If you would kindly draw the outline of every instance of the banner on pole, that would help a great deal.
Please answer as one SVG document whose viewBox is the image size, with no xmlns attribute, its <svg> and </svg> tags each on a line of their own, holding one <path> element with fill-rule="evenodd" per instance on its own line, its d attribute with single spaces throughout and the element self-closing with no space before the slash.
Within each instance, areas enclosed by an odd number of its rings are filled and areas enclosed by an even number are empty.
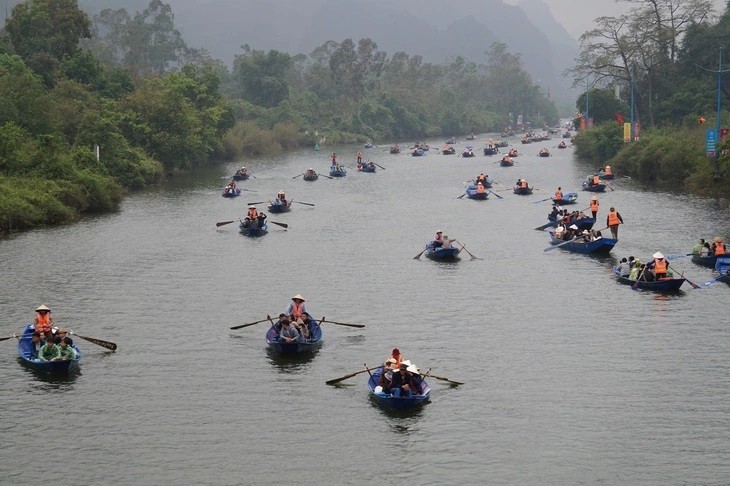
<svg viewBox="0 0 730 486">
<path fill-rule="evenodd" d="M 631 123 L 626 121 L 623 125 L 623 130 L 624 142 L 630 142 L 631 140 Z"/>
<path fill-rule="evenodd" d="M 707 129 L 706 132 L 706 155 L 709 157 L 713 157 L 716 155 L 717 133 L 717 129 Z"/>
</svg>

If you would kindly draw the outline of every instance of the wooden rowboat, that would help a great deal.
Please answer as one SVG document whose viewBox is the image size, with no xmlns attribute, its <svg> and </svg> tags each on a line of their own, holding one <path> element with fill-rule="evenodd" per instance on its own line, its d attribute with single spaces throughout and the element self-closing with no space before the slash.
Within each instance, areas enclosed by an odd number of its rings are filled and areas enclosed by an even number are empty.
<svg viewBox="0 0 730 486">
<path fill-rule="evenodd" d="M 257 222 L 254 224 L 247 226 L 244 225 L 244 221 L 240 221 L 239 228 L 240 233 L 246 236 L 253 237 L 257 237 L 265 235 L 268 231 L 268 225 L 265 223 L 260 227 Z"/>
<path fill-rule="evenodd" d="M 420 388 L 420 393 L 411 395 L 411 397 L 394 397 L 388 393 L 383 392 L 379 385 L 381 376 L 383 372 L 383 367 L 381 366 L 374 370 L 368 381 L 368 386 L 370 390 L 370 397 L 375 403 L 383 408 L 391 410 L 411 410 L 419 408 L 429 401 L 431 389 L 427 382 L 417 374 L 413 374 L 416 381 Z"/>
<path fill-rule="evenodd" d="M 32 335 L 35 329 L 32 325 L 27 325 L 18 340 L 17 347 L 18 356 L 24 366 L 32 369 L 37 372 L 46 374 L 61 375 L 70 373 L 79 369 L 80 362 L 82 354 L 79 348 L 74 344 L 70 346 L 76 351 L 76 359 L 52 361 L 42 361 L 38 359 L 31 359 L 31 347 Z"/>
<path fill-rule="evenodd" d="M 551 239 L 551 244 L 556 245 L 561 245 L 560 248 L 577 253 L 586 254 L 608 254 L 617 242 L 618 240 L 604 237 L 593 241 L 586 241 L 581 238 L 569 242 L 555 237 L 555 233 L 551 231 L 550 233 Z"/>
<path fill-rule="evenodd" d="M 637 281 L 631 280 L 627 277 L 618 275 L 618 266 L 614 266 L 613 270 L 618 282 L 622 284 L 632 285 L 639 289 L 655 291 L 656 292 L 674 292 L 679 291 L 681 286 L 685 282 L 685 278 L 667 278 L 654 281 Z"/>
<path fill-rule="evenodd" d="M 319 322 L 310 318 L 313 324 L 310 339 L 306 340 L 301 340 L 294 343 L 285 343 L 280 341 L 278 333 L 272 325 L 266 333 L 266 341 L 269 348 L 272 352 L 278 355 L 298 355 L 312 352 L 320 347 L 323 341 L 322 332 Z"/>
<path fill-rule="evenodd" d="M 277 198 L 272 202 L 268 206 L 268 211 L 271 213 L 281 213 L 290 211 L 291 201 L 285 203 L 281 201 L 281 200 Z"/>
</svg>

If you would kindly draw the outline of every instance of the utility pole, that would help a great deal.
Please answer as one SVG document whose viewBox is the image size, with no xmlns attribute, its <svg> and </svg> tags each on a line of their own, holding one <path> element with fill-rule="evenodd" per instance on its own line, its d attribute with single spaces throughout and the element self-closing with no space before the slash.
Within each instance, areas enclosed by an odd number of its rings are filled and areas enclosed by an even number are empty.
<svg viewBox="0 0 730 486">
<path fill-rule="evenodd" d="M 718 63 L 718 67 L 717 71 L 708 69 L 698 65 L 695 62 L 695 66 L 705 71 L 717 74 L 717 102 L 716 125 L 716 129 L 714 137 L 715 143 L 714 155 L 715 161 L 715 172 L 714 176 L 715 180 L 719 180 L 721 176 L 719 172 L 719 163 L 718 159 L 720 154 L 719 152 L 721 123 L 721 96 L 722 74 L 730 70 L 722 70 L 722 46 L 719 50 Z"/>
</svg>

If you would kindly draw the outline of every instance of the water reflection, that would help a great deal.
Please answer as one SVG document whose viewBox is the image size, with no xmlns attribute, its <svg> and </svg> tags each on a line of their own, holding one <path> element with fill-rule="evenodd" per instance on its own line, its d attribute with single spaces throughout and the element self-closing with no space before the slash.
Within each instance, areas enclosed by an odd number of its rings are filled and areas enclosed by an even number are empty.
<svg viewBox="0 0 730 486">
<path fill-rule="evenodd" d="M 301 372 L 309 369 L 311 362 L 319 353 L 320 346 L 307 353 L 288 355 L 281 355 L 274 352 L 269 348 L 267 347 L 266 351 L 269 363 L 279 372 L 285 374 Z"/>
</svg>

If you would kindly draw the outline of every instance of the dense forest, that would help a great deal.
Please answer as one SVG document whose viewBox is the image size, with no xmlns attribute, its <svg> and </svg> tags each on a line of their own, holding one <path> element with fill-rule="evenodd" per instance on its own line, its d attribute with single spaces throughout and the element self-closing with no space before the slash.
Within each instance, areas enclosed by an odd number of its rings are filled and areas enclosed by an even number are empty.
<svg viewBox="0 0 730 486">
<path fill-rule="evenodd" d="M 706 156 L 705 131 L 730 126 L 730 80 L 720 78 L 717 71 L 730 64 L 726 48 L 730 47 L 730 1 L 717 20 L 713 20 L 712 3 L 706 0 L 622 0 L 635 5 L 626 15 L 594 19 L 595 28 L 581 35 L 581 53 L 571 73 L 577 86 L 589 87 L 577 100 L 577 110 L 593 119 L 594 127 L 580 133 L 576 140 L 578 157 L 597 165 L 608 164 L 622 173 L 654 187 L 668 188 L 711 196 L 729 197 L 730 155 L 727 140 L 717 151 L 718 157 Z M 633 121 L 639 124 L 638 140 L 626 143 L 620 121 L 629 122 L 633 111 Z M 617 88 L 620 94 L 618 99 L 613 95 Z"/>
</svg>

